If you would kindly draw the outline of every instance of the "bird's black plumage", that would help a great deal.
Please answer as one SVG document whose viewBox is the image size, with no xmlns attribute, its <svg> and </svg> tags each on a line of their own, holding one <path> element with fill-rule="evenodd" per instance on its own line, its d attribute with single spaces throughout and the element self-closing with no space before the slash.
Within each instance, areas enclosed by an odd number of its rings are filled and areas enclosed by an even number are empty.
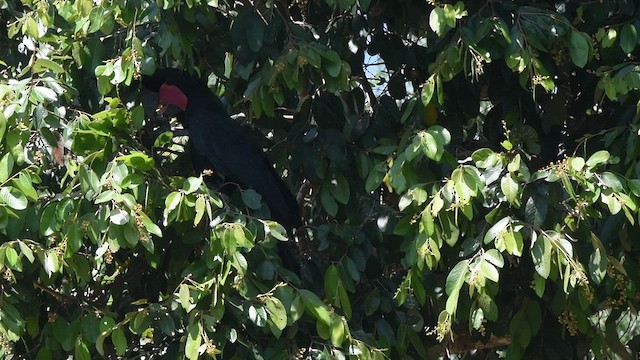
<svg viewBox="0 0 640 360">
<path fill-rule="evenodd" d="M 298 205 L 294 197 L 267 159 L 265 155 L 257 146 L 246 131 L 228 115 L 221 102 L 208 88 L 204 83 L 180 70 L 174 69 L 160 69 L 152 76 L 143 77 L 143 86 L 154 92 L 160 92 L 163 86 L 170 85 L 177 87 L 187 97 L 186 107 L 178 118 L 189 132 L 192 161 L 196 171 L 200 172 L 206 169 L 211 169 L 224 175 L 227 180 L 237 183 L 244 188 L 251 188 L 261 195 L 271 210 L 271 218 L 289 230 L 302 226 Z"/>
</svg>

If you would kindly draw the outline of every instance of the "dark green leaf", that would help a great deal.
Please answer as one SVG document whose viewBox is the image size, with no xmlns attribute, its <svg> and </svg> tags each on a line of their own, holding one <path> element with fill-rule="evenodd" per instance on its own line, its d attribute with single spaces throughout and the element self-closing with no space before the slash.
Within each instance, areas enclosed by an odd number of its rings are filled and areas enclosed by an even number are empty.
<svg viewBox="0 0 640 360">
<path fill-rule="evenodd" d="M 326 212 L 333 217 L 337 216 L 338 205 L 335 199 L 332 195 L 330 191 L 327 187 L 322 187 L 321 190 L 320 197 L 321 203 Z"/>
<path fill-rule="evenodd" d="M 590 40 L 589 36 L 582 32 L 576 31 L 575 30 L 571 32 L 569 50 L 570 56 L 573 63 L 578 67 L 583 68 L 587 63 L 589 59 L 591 50 Z"/>
<path fill-rule="evenodd" d="M 127 340 L 124 332 L 122 328 L 123 327 L 116 327 L 111 334 L 111 336 L 112 342 L 116 349 L 116 354 L 119 356 L 123 356 L 125 353 L 128 347 Z"/>
<path fill-rule="evenodd" d="M 82 342 L 80 338 L 79 338 L 75 345 L 75 352 L 74 350 L 75 357 L 73 358 L 80 360 L 91 360 L 91 356 L 87 346 L 84 342 Z"/>
<path fill-rule="evenodd" d="M 331 193 L 337 201 L 343 204 L 347 204 L 349 200 L 350 196 L 350 191 L 349 184 L 344 176 L 340 173 L 335 173 L 334 178 L 330 180 L 329 184 L 329 188 Z"/>
<path fill-rule="evenodd" d="M 628 23 L 623 25 L 621 30 L 620 37 L 620 45 L 622 49 L 625 53 L 630 54 L 635 48 L 637 44 L 638 40 L 637 30 L 633 23 Z"/>
<path fill-rule="evenodd" d="M 244 204 L 251 209 L 259 209 L 262 205 L 262 196 L 252 189 L 246 189 L 248 190 L 243 190 L 241 194 Z"/>
<path fill-rule="evenodd" d="M 321 53 L 322 57 L 327 61 L 322 61 L 323 68 L 327 71 L 328 75 L 334 78 L 337 78 L 342 70 L 342 63 L 339 55 L 335 51 L 329 50 L 331 51 L 326 51 Z"/>
</svg>

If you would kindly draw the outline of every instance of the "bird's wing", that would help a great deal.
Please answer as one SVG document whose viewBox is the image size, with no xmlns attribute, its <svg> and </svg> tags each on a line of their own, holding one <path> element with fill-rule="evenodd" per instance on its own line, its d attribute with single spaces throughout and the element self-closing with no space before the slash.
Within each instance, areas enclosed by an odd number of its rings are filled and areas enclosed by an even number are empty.
<svg viewBox="0 0 640 360">
<path fill-rule="evenodd" d="M 242 127 L 230 118 L 224 110 L 215 106 L 201 106 L 189 111 L 186 115 L 193 149 L 202 158 L 206 158 L 211 164 L 215 170 L 225 175 L 226 179 L 239 183 L 243 187 L 252 188 L 261 195 L 271 210 L 273 219 L 285 226 L 290 228 L 300 226 L 301 222 L 297 202 L 289 190 L 261 151 Z"/>
</svg>

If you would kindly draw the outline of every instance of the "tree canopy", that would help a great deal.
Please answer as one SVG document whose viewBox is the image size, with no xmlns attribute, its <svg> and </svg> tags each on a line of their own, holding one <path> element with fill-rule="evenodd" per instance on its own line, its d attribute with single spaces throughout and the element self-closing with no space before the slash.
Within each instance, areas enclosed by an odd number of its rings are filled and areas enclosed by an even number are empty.
<svg viewBox="0 0 640 360">
<path fill-rule="evenodd" d="M 294 0 L 290 1 L 0 0 L 0 81 L 0 357 L 41 360 L 66 358 L 237 359 L 434 359 L 440 357 L 530 359 L 633 359 L 639 349 L 640 261 L 640 64 L 639 52 L 640 5 L 631 0 L 573 1 Z M 208 83 L 236 120 L 249 130 L 298 199 L 305 225 L 292 236 L 268 217 L 269 210 L 255 191 L 241 188 L 226 195 L 206 186 L 207 177 L 192 170 L 185 132 L 178 123 L 155 115 L 152 95 L 141 92 L 140 77 L 161 68 L 181 68 Z M 279 253 L 283 241 L 291 252 Z"/>
</svg>

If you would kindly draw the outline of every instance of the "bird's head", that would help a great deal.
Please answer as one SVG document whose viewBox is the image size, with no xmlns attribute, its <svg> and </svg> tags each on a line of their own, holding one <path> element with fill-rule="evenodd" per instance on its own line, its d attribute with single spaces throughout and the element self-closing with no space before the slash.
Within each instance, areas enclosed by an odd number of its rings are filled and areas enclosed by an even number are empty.
<svg viewBox="0 0 640 360">
<path fill-rule="evenodd" d="M 208 111 L 216 110 L 224 111 L 224 106 L 220 100 L 207 86 L 201 79 L 179 69 L 159 69 L 152 75 L 146 75 L 142 77 L 142 86 L 152 94 L 149 99 L 153 98 L 154 106 L 161 105 L 159 112 L 160 115 L 176 116 L 180 121 L 188 121 L 188 116 L 183 116 L 190 108 L 192 112 L 197 108 L 208 107 Z M 155 108 L 151 109 L 151 101 L 148 101 L 150 105 L 147 111 L 155 111 Z"/>
<path fill-rule="evenodd" d="M 189 98 L 201 88 L 202 86 L 198 80 L 192 77 L 184 71 L 176 69 L 160 69 L 150 76 L 143 76 L 142 81 L 142 85 L 149 90 L 158 94 L 159 103 L 163 106 L 160 110 L 160 114 L 168 113 L 171 114 L 186 111 L 189 103 Z"/>
<path fill-rule="evenodd" d="M 181 111 L 186 111 L 188 103 L 188 99 L 184 92 L 177 86 L 165 83 L 166 84 L 162 84 L 159 90 L 159 101 L 162 106 L 159 112 L 161 115 L 165 113 L 170 106 L 173 106 L 177 108 Z"/>
</svg>

